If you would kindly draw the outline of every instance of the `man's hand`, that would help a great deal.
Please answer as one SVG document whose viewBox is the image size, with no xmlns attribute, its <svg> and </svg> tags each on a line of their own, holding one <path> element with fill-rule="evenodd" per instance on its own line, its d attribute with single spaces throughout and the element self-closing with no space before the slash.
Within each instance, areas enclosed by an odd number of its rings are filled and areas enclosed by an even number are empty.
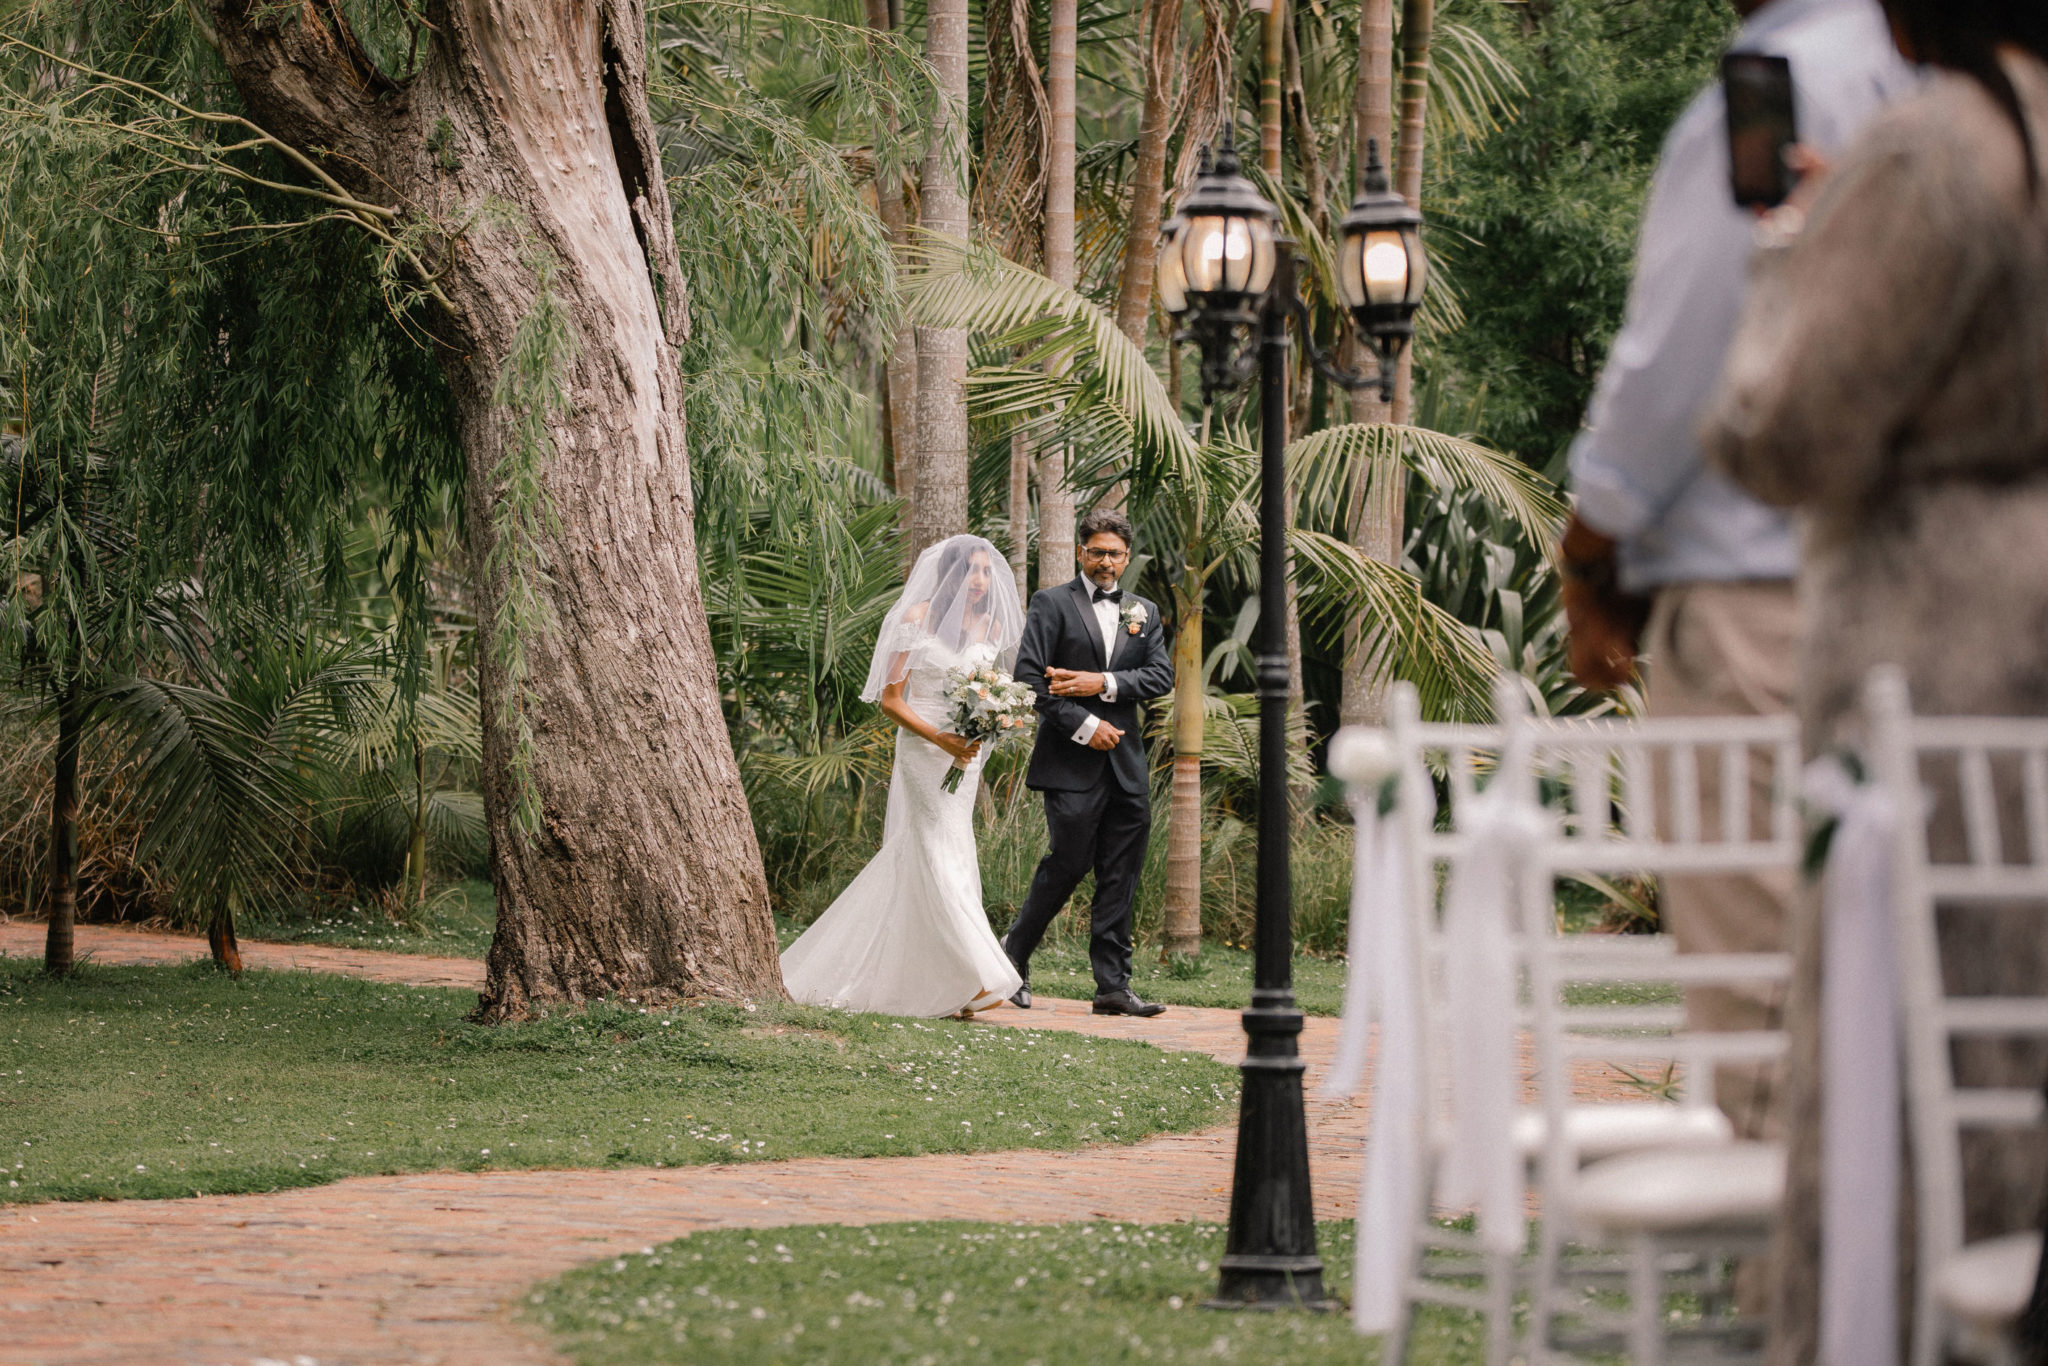
<svg viewBox="0 0 2048 1366">
<path fill-rule="evenodd" d="M 1615 580 L 1617 543 L 1574 517 L 1566 528 L 1559 554 L 1565 573 L 1561 597 L 1568 624 L 1570 665 L 1574 678 L 1583 686 L 1594 691 L 1611 691 L 1624 685 L 1633 677 L 1640 635 L 1648 615 L 1648 600 L 1622 591 Z"/>
<path fill-rule="evenodd" d="M 1054 696 L 1067 697 L 1082 697 L 1099 695 L 1104 691 L 1105 685 L 1104 675 L 1098 672 L 1079 671 L 1049 666 L 1045 671 L 1049 690 Z"/>
<path fill-rule="evenodd" d="M 1119 744 L 1124 734 L 1122 730 L 1109 723 L 1098 718 L 1098 724 L 1088 742 L 1090 748 L 1100 751 L 1110 751 Z"/>
</svg>

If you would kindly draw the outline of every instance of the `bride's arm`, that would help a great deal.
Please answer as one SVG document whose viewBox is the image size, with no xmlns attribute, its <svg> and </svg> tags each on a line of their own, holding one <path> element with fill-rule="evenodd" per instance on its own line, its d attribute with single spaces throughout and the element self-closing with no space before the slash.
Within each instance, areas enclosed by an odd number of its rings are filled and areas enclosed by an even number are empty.
<svg viewBox="0 0 2048 1366">
<path fill-rule="evenodd" d="M 967 742 L 956 734 L 941 731 L 923 718 L 910 706 L 905 694 L 906 679 L 886 685 L 879 700 L 880 708 L 899 725 L 944 750 L 961 764 L 969 763 L 978 751 L 979 744 Z"/>
</svg>

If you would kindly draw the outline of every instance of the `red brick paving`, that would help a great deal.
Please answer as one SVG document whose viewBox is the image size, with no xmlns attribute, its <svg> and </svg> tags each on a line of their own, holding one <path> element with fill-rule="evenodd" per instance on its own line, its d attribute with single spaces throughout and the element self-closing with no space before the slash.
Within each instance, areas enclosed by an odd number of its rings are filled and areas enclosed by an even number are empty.
<svg viewBox="0 0 2048 1366">
<path fill-rule="evenodd" d="M 705 1228 L 948 1219 L 1059 1221 L 1097 1217 L 1146 1222 L 1225 1219 L 1235 1131 L 1230 1126 L 1123 1146 L 912 1158 L 814 1159 L 674 1169 L 530 1171 L 367 1177 L 269 1195 L 17 1206 L 0 1211 L 0 1363 L 69 1366 L 178 1362 L 202 1366 L 504 1363 L 508 1366 L 559 1362 L 541 1339 L 511 1316 L 525 1287 L 585 1262 Z M 999 1007 L 986 1023 L 1135 1038 L 1236 1063 L 1244 1039 L 1236 1011 L 1176 1007 L 1152 1022 L 1090 1015 L 1084 1002 L 1041 1000 L 1031 1013 Z M 248 965 L 339 972 L 393 982 L 457 987 L 481 984 L 480 963 L 327 947 L 244 943 Z M 1365 1125 L 1362 1101 L 1324 1101 L 1311 1095 L 1308 1111 L 1318 1216 L 1348 1216 L 1355 1198 Z M 78 948 L 103 963 L 176 962 L 204 954 L 204 942 L 125 930 L 81 926 Z M 1334 1048 L 1336 1021 L 1310 1018 L 1301 1042 L 1311 1088 Z M 40 954 L 40 925 L 0 925 L 0 954 Z"/>
<path fill-rule="evenodd" d="M 360 1178 L 270 1195 L 16 1206 L 0 1211 L 0 1362 L 55 1366 L 171 1362 L 247 1366 L 256 1361 L 342 1363 L 555 1363 L 558 1359 L 535 1334 L 511 1321 L 510 1306 L 528 1285 L 586 1262 L 700 1229 L 810 1222 L 860 1223 L 945 1218 L 1054 1221 L 1103 1217 L 1137 1222 L 1225 1218 L 1234 1131 L 1229 1127 L 1120 1147 L 906 1158 L 822 1159 L 656 1170 L 452 1173 Z M 1000 1007 L 987 1023 L 1134 1038 L 1236 1062 L 1243 1038 L 1236 1011 L 1176 1007 L 1152 1022 L 1090 1015 L 1084 1002 L 1042 999 L 1031 1013 Z M 480 963 L 326 947 L 244 943 L 249 966 L 340 972 L 388 981 L 456 987 L 481 983 Z M 1354 1197 L 1364 1112 L 1352 1103 L 1309 1102 L 1319 1215 L 1343 1217 Z M 101 927 L 80 927 L 79 950 L 106 964 L 176 962 L 205 954 L 203 941 Z M 1302 1041 L 1312 1080 L 1334 1045 L 1335 1021 L 1311 1018 Z M 41 925 L 0 924 L 0 954 L 40 954 Z"/>
</svg>

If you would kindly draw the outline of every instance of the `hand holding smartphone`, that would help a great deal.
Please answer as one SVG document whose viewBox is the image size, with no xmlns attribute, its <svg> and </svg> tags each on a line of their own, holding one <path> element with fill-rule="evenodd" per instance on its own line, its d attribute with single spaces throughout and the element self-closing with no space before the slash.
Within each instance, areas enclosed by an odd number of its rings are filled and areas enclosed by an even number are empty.
<svg viewBox="0 0 2048 1366">
<path fill-rule="evenodd" d="M 1783 203 L 1797 183 L 1798 175 L 1787 163 L 1786 152 L 1798 142 L 1790 62 L 1787 58 L 1755 53 L 1729 53 L 1723 58 L 1722 72 L 1729 144 L 1731 185 L 1736 203 L 1741 207 L 1767 209 Z"/>
</svg>

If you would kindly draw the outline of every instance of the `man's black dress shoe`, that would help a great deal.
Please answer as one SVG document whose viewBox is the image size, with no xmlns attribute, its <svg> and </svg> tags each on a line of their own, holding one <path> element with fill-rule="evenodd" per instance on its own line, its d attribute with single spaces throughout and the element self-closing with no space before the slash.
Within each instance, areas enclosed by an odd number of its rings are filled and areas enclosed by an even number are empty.
<svg viewBox="0 0 2048 1366">
<path fill-rule="evenodd" d="M 1005 942 L 1002 947 L 1020 977 L 1020 988 L 1009 998 L 1012 1005 L 1020 1009 L 1032 1009 L 1032 996 L 1029 985 L 1028 972 L 1023 964 L 1018 963 Z"/>
<path fill-rule="evenodd" d="M 1165 1012 L 1166 1008 L 1163 1004 L 1144 1002 L 1128 989 L 1095 996 L 1091 1010 L 1096 1015 L 1123 1015 L 1149 1019 Z"/>
</svg>

